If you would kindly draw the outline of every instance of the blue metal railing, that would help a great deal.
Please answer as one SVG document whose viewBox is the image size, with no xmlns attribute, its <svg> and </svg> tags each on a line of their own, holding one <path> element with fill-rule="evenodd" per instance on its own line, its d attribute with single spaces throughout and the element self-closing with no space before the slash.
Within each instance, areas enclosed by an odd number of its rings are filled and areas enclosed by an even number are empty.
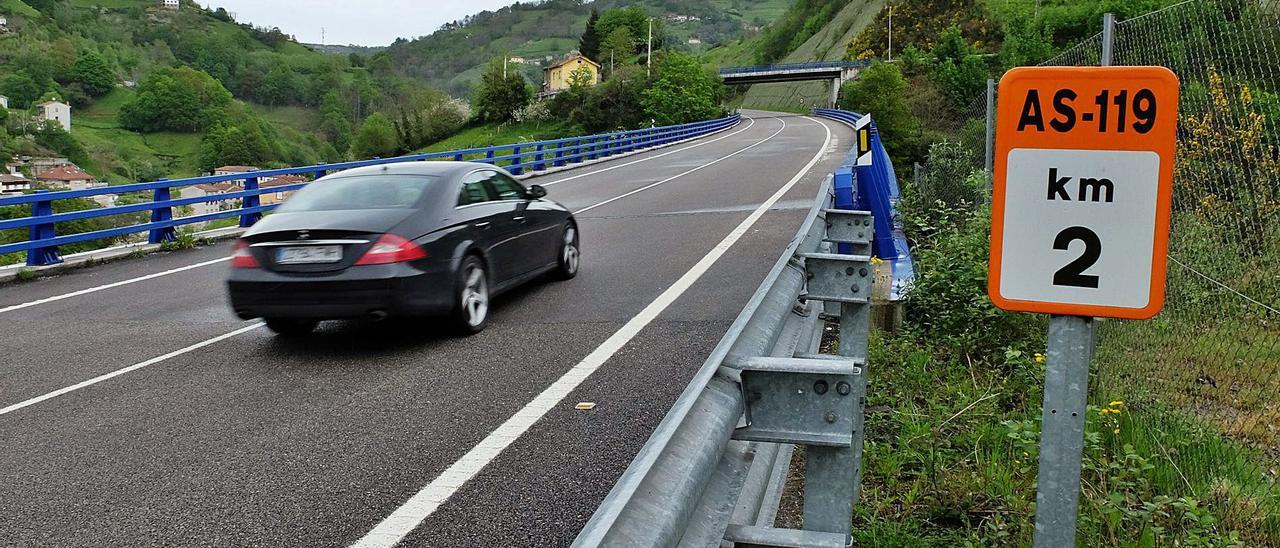
<svg viewBox="0 0 1280 548">
<path fill-rule="evenodd" d="M 874 221 L 874 238 L 872 244 L 873 256 L 889 263 L 892 269 L 893 279 L 890 295 L 891 300 L 898 300 L 914 278 L 913 262 L 897 208 L 900 191 L 893 166 L 873 121 L 870 127 L 872 166 L 857 166 L 857 146 L 852 150 L 834 174 L 835 205 L 839 209 L 871 210 Z M 814 115 L 832 119 L 854 126 L 863 114 L 843 110 L 819 108 L 812 111 Z"/>
<path fill-rule="evenodd" d="M 258 198 L 264 194 L 293 191 L 306 186 L 306 181 L 260 189 L 261 180 L 286 175 L 303 175 L 318 178 L 331 172 L 365 166 L 429 160 L 473 161 L 506 167 L 515 176 L 680 141 L 729 128 L 740 122 L 740 114 L 736 114 L 720 119 L 686 124 L 551 140 L 348 162 L 168 180 L 53 192 L 41 190 L 21 196 L 0 197 L 0 207 L 31 204 L 31 216 L 0 221 L 0 230 L 28 228 L 28 241 L 0 245 L 0 255 L 26 251 L 28 265 L 41 266 L 62 262 L 57 246 L 147 232 L 150 243 L 159 243 L 176 239 L 175 227 L 226 218 L 239 217 L 242 228 L 250 226 L 279 204 L 262 205 Z M 53 201 L 147 191 L 152 192 L 152 201 L 148 202 L 60 213 L 53 213 Z M 150 211 L 150 222 L 102 230 L 57 236 L 56 223 Z M 243 190 L 208 196 L 172 199 L 171 189 L 203 184 L 223 183 L 243 180 Z M 239 208 L 199 215 L 173 217 L 173 207 L 223 201 L 242 200 Z"/>
<path fill-rule="evenodd" d="M 764 65 L 741 67 L 722 68 L 719 72 L 721 76 L 758 73 L 788 71 L 809 70 L 838 68 L 842 69 L 851 68 L 863 68 L 870 65 L 870 61 L 827 61 L 821 62 L 769 65 Z"/>
</svg>

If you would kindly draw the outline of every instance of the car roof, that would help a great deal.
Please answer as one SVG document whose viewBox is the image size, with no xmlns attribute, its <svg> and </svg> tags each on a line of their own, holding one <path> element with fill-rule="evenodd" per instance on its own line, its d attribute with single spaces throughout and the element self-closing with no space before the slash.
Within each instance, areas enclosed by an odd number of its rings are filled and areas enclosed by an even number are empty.
<svg viewBox="0 0 1280 548">
<path fill-rule="evenodd" d="M 359 167 L 334 173 L 325 178 L 332 178 L 371 175 L 430 175 L 448 178 L 481 168 L 488 168 L 503 172 L 503 169 L 492 165 L 474 162 L 438 161 L 411 161 L 396 163 Z"/>
</svg>

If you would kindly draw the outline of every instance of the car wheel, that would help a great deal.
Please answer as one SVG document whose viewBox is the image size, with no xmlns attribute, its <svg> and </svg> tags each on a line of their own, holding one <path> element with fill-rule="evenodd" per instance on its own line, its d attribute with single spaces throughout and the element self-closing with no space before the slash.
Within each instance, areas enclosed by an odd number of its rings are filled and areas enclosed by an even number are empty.
<svg viewBox="0 0 1280 548">
<path fill-rule="evenodd" d="M 572 279 L 577 275 L 580 265 L 581 256 L 577 226 L 569 222 L 565 227 L 559 242 L 557 253 L 557 267 L 554 273 L 556 278 L 562 280 Z"/>
<path fill-rule="evenodd" d="M 457 298 L 455 309 L 455 325 L 462 334 L 467 335 L 477 333 L 483 330 L 487 324 L 489 308 L 490 296 L 487 272 L 482 261 L 477 256 L 467 256 L 460 267 L 456 292 Z"/>
<path fill-rule="evenodd" d="M 319 322 L 315 320 L 304 320 L 273 318 L 269 318 L 265 320 L 266 327 L 278 335 L 288 337 L 298 337 L 310 334 L 317 326 Z"/>
</svg>

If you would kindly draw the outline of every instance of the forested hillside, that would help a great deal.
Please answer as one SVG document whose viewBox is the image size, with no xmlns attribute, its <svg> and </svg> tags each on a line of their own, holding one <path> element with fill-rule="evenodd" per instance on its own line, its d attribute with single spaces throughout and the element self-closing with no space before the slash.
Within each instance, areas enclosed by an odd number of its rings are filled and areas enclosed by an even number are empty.
<svg viewBox="0 0 1280 548">
<path fill-rule="evenodd" d="M 0 154 L 64 154 L 101 179 L 120 182 L 189 175 L 223 164 L 294 165 L 344 158 L 358 136 L 354 129 L 375 110 L 403 114 L 406 122 L 417 109 L 436 111 L 450 99 L 393 72 L 389 59 L 321 54 L 302 46 L 278 30 L 236 23 L 225 10 L 207 11 L 185 0 L 178 10 L 163 9 L 151 0 L 114 0 L 106 3 L 84 0 L 4 0 L 0 12 L 8 16 L 10 31 L 0 35 L 0 92 L 11 99 L 6 135 L 0 136 Z M 69 137 L 31 123 L 31 105 L 54 96 L 73 105 L 72 128 Z M 424 145 L 454 132 L 466 114 L 456 108 L 452 115 L 430 118 L 448 127 L 403 126 L 398 136 L 405 148 Z"/>
<path fill-rule="evenodd" d="M 643 0 L 635 3 L 618 0 L 599 0 L 584 3 L 579 0 L 550 0 L 540 3 L 522 3 L 492 11 L 486 11 L 447 25 L 427 36 L 411 40 L 398 40 L 387 49 L 396 68 L 404 74 L 420 79 L 457 97 L 466 97 L 488 62 L 495 57 L 520 57 L 527 62 L 514 64 L 511 68 L 522 71 L 532 82 L 541 82 L 541 64 L 579 47 L 580 37 L 593 10 L 600 12 L 617 7 L 637 7 L 656 18 L 654 28 L 655 44 L 696 52 L 753 33 L 774 20 L 785 11 L 791 0 Z"/>
</svg>

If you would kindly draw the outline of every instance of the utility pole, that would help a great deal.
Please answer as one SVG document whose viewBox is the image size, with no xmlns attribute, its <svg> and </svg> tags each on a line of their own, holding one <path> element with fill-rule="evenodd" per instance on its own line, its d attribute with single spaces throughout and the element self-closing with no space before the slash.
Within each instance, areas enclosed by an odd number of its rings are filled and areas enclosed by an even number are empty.
<svg viewBox="0 0 1280 548">
<path fill-rule="evenodd" d="M 888 61 L 892 63 L 892 35 L 893 29 L 892 24 L 893 10 L 893 6 L 890 4 L 888 12 Z"/>
<path fill-rule="evenodd" d="M 647 49 L 647 57 L 646 66 L 647 76 L 651 77 L 652 54 L 653 28 L 653 17 L 649 18 Z"/>
</svg>

